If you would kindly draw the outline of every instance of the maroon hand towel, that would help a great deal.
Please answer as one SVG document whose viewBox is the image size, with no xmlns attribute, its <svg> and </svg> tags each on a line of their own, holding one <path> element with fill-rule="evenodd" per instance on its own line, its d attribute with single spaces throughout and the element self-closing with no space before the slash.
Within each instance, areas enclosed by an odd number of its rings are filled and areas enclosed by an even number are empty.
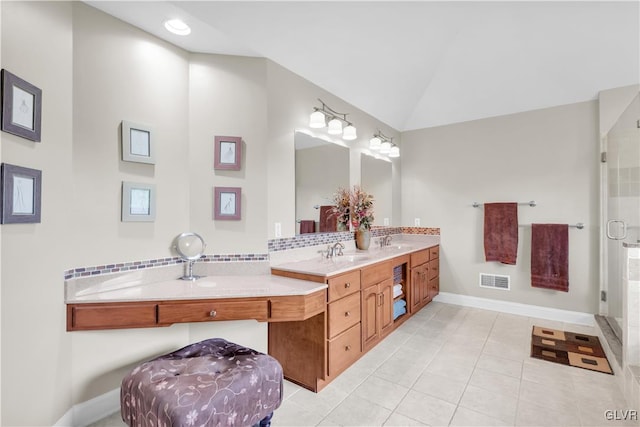
<svg viewBox="0 0 640 427">
<path fill-rule="evenodd" d="M 300 234 L 313 233 L 315 233 L 315 221 L 311 220 L 301 220 L 300 223 Z"/>
<path fill-rule="evenodd" d="M 333 212 L 333 205 L 327 205 L 325 206 L 320 206 L 319 219 L 319 232 L 333 232 L 337 231 L 337 216 Z"/>
<path fill-rule="evenodd" d="M 486 261 L 498 261 L 502 263 L 516 265 L 518 238 L 518 228 L 517 203 L 488 203 L 484 205 L 484 243 L 485 257 Z"/>
<path fill-rule="evenodd" d="M 531 281 L 532 287 L 536 287 L 568 292 L 569 288 L 568 275 L 568 224 L 532 224 L 531 263 Z"/>
</svg>

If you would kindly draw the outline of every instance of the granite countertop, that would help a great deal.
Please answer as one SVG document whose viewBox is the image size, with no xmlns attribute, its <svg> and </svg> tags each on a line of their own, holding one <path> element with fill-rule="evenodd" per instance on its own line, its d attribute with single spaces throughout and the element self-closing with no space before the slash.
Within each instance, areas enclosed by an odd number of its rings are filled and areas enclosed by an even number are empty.
<svg viewBox="0 0 640 427">
<path fill-rule="evenodd" d="M 66 295 L 66 304 L 102 302 L 122 302 L 137 301 L 207 299 L 307 295 L 326 288 L 326 284 L 288 278 L 265 274 L 261 275 L 206 276 L 195 281 L 169 280 L 147 283 L 117 283 L 111 284 L 107 281 L 101 284 L 77 290 L 71 295 Z"/>
<path fill-rule="evenodd" d="M 272 269 L 291 272 L 321 276 L 325 278 L 346 272 L 400 256 L 439 245 L 440 241 L 440 236 L 423 236 L 419 239 L 404 238 L 401 240 L 393 240 L 390 245 L 384 248 L 374 247 L 373 242 L 368 250 L 364 251 L 358 250 L 352 250 L 344 251 L 344 256 L 335 256 L 328 259 L 318 255 L 312 258 L 279 263 L 271 265 Z"/>
</svg>

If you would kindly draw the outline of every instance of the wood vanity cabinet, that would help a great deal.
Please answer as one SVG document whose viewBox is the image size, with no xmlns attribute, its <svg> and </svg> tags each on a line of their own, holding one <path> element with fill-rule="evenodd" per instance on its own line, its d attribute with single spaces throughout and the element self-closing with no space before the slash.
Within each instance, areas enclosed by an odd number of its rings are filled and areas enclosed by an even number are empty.
<svg viewBox="0 0 640 427">
<path fill-rule="evenodd" d="M 428 266 L 428 285 L 429 301 L 431 301 L 435 296 L 439 294 L 439 246 L 436 246 L 429 249 L 430 255 L 430 260 Z"/>
<path fill-rule="evenodd" d="M 269 354 L 276 358 L 283 366 L 285 378 L 315 392 L 322 389 L 405 320 L 428 302 L 437 291 L 438 280 L 437 247 L 435 252 L 431 248 L 383 261 L 328 277 L 272 268 L 272 274 L 319 282 L 327 283 L 326 311 L 306 320 L 280 323 L 269 323 Z M 402 286 L 402 292 L 395 300 L 403 299 L 406 303 L 406 313 L 394 320 L 394 287 L 397 283 Z"/>
<path fill-rule="evenodd" d="M 362 321 L 362 341 L 363 351 L 367 351 L 374 346 L 387 334 L 393 329 L 393 289 L 392 268 L 390 262 L 384 262 L 361 270 L 362 284 L 363 289 L 361 299 Z"/>
<path fill-rule="evenodd" d="M 410 304 L 412 313 L 420 309 L 432 300 L 434 296 L 439 293 L 439 246 L 434 247 L 411 254 L 411 289 Z"/>
<path fill-rule="evenodd" d="M 305 279 L 319 282 L 324 281 L 328 284 L 326 300 L 326 311 L 310 319 L 297 322 L 269 323 L 269 354 L 276 358 L 283 366 L 285 377 L 291 381 L 314 391 L 319 391 L 333 378 L 343 371 L 362 355 L 361 336 L 361 316 L 360 297 L 361 283 L 360 270 L 355 270 L 327 278 L 319 276 L 307 275 Z M 300 278 L 299 274 L 273 269 L 272 274 Z"/>
</svg>

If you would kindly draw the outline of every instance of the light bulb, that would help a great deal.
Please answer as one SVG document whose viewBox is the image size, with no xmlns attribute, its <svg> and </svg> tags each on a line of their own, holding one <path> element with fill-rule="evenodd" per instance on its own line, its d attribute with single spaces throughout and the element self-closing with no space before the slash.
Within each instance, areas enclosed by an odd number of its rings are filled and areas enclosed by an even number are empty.
<svg viewBox="0 0 640 427">
<path fill-rule="evenodd" d="M 164 27 L 170 32 L 179 35 L 187 35 L 191 33 L 191 28 L 185 23 L 179 19 L 172 19 L 164 22 Z"/>
<path fill-rule="evenodd" d="M 321 128 L 325 127 L 326 123 L 325 122 L 325 116 L 322 112 L 318 111 L 314 111 L 310 116 L 309 127 L 314 128 Z"/>
<path fill-rule="evenodd" d="M 395 146 L 391 147 L 388 157 L 392 158 L 396 158 L 400 156 L 400 152 L 399 147 L 394 145 Z"/>
<path fill-rule="evenodd" d="M 334 135 L 338 135 L 342 133 L 343 131 L 342 127 L 342 123 L 338 118 L 334 118 L 328 122 L 328 133 Z"/>
<path fill-rule="evenodd" d="M 343 135 L 342 139 L 347 140 L 355 140 L 357 137 L 356 128 L 352 125 L 348 125 L 348 126 L 344 128 Z"/>
</svg>

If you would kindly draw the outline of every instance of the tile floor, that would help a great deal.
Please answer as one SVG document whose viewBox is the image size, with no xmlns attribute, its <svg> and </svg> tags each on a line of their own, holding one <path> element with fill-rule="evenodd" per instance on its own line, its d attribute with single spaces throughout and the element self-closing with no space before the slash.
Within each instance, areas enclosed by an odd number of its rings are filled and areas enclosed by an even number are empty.
<svg viewBox="0 0 640 427">
<path fill-rule="evenodd" d="M 285 382 L 285 399 L 274 415 L 272 426 L 560 426 L 640 426 L 637 420 L 607 420 L 604 413 L 608 410 L 617 411 L 617 418 L 622 418 L 622 410 L 633 409 L 625 401 L 614 376 L 529 358 L 531 327 L 536 325 L 596 335 L 594 328 L 433 302 L 407 321 L 317 395 L 291 383 Z M 91 427 L 119 427 L 124 425 L 117 413 L 96 423 Z"/>
</svg>

